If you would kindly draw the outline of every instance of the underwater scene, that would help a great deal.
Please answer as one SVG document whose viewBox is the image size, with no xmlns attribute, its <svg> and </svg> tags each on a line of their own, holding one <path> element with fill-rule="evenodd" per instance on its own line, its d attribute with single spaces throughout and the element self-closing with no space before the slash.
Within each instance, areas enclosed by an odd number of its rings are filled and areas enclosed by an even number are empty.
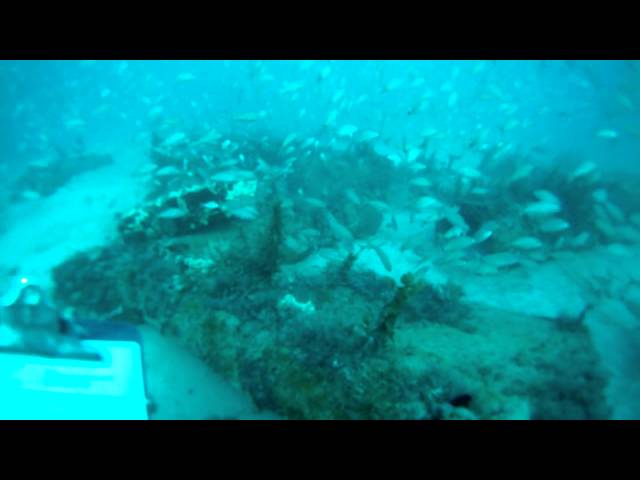
<svg viewBox="0 0 640 480">
<path fill-rule="evenodd" d="M 640 419 L 640 61 L 478 60 L 260 60 L 67 60 L 0 61 L 0 273 L 5 314 L 0 317 L 0 351 L 70 359 L 80 348 L 79 331 L 115 325 L 134 330 L 140 339 L 146 408 L 150 419 L 371 419 L 451 420 Z M 0 393 L 33 411 L 40 406 L 1 383 Z M 45 301 L 51 315 L 36 317 L 34 306 Z M 10 290 L 15 279 L 38 290 Z M 114 404 L 100 402 L 98 417 Z"/>
</svg>

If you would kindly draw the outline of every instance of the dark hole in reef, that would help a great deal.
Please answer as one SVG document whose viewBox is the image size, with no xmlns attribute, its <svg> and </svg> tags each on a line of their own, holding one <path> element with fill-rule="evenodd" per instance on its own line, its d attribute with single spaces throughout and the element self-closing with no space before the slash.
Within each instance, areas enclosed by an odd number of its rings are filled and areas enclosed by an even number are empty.
<svg viewBox="0 0 640 480">
<path fill-rule="evenodd" d="M 465 393 L 456 396 L 452 398 L 449 402 L 451 406 L 457 407 L 461 407 L 468 408 L 473 398 L 470 394 Z"/>
</svg>

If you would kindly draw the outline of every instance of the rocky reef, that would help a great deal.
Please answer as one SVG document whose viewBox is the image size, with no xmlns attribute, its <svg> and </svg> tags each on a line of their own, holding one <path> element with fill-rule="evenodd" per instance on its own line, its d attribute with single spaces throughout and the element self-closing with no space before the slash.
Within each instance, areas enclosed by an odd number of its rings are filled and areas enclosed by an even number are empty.
<svg viewBox="0 0 640 480">
<path fill-rule="evenodd" d="M 396 419 L 607 418 L 610 412 L 604 396 L 606 378 L 586 327 L 580 323 L 569 329 L 552 319 L 488 306 L 471 300 L 465 293 L 464 275 L 436 283 L 422 263 L 407 270 L 370 239 L 394 234 L 398 225 L 391 205 L 420 203 L 425 193 L 407 190 L 412 169 L 392 162 L 361 144 L 331 155 L 331 150 L 310 150 L 295 141 L 231 139 L 209 133 L 200 138 L 154 139 L 149 195 L 138 208 L 119 218 L 119 239 L 106 247 L 74 256 L 54 270 L 56 301 L 72 316 L 119 319 L 148 324 L 173 335 L 211 367 L 251 395 L 256 405 L 292 419 Z M 500 206 L 519 196 L 529 199 L 514 183 L 529 182 L 528 191 L 551 182 L 530 177 L 513 179 L 492 201 L 471 202 L 469 190 L 480 181 L 454 184 L 439 197 L 460 205 L 455 211 L 444 210 L 432 240 L 442 243 L 435 259 L 444 266 L 453 263 L 464 270 L 486 257 L 504 252 L 504 246 L 525 234 L 529 220 L 518 213 L 512 217 Z M 479 232 L 489 219 L 506 226 L 512 227 L 453 249 L 445 246 L 467 234 L 446 234 L 454 227 Z M 557 188 L 564 208 L 572 213 L 592 189 L 572 199 L 561 193 L 570 190 L 565 182 Z M 493 273 L 535 260 L 514 250 L 506 251 L 518 260 L 495 266 Z M 361 257 L 366 250 L 377 256 L 379 266 L 371 269 Z M 430 237 L 424 232 L 421 243 L 408 243 L 402 248 L 420 252 Z M 571 181 L 578 181 L 589 173 L 581 173 Z M 576 209 L 575 217 L 587 218 Z"/>
</svg>

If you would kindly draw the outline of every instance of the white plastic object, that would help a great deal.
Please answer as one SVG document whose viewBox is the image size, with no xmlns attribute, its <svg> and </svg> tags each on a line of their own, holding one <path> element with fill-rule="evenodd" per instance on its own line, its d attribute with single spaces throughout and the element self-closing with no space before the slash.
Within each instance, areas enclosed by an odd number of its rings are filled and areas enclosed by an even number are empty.
<svg viewBox="0 0 640 480">
<path fill-rule="evenodd" d="M 0 419 L 43 420 L 148 420 L 147 400 L 145 392 L 141 349 L 139 343 L 127 341 L 83 340 L 84 345 L 100 354 L 101 360 L 87 360 L 47 357 L 18 353 L 0 352 Z"/>
</svg>

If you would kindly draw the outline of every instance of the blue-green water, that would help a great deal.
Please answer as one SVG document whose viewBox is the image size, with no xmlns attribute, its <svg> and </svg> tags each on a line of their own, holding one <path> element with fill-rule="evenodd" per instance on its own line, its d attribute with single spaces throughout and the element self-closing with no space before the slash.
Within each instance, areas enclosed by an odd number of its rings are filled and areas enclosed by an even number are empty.
<svg viewBox="0 0 640 480">
<path fill-rule="evenodd" d="M 640 346 L 640 279 L 637 273 L 640 236 L 640 121 L 640 63 L 631 61 L 0 61 L 0 170 L 4 181 L 0 210 L 3 219 L 0 266 L 6 275 L 36 270 L 57 307 L 99 320 L 114 317 L 161 330 L 265 409 L 292 418 L 638 418 L 640 382 L 635 364 Z"/>
<path fill-rule="evenodd" d="M 552 149 L 573 149 L 593 154 L 603 161 L 624 163 L 638 140 L 633 128 L 637 122 L 637 66 L 634 62 L 614 61 L 312 61 L 12 61 L 5 61 L 0 71 L 2 83 L 2 123 L 9 126 L 2 136 L 2 152 L 11 157 L 28 158 L 29 152 L 47 143 L 41 136 L 65 146 L 71 144 L 80 136 L 85 142 L 129 138 L 153 128 L 154 122 L 149 115 L 154 108 L 161 107 L 154 124 L 166 118 L 179 118 L 202 123 L 231 124 L 232 114 L 265 110 L 268 115 L 264 122 L 272 132 L 314 132 L 325 123 L 330 112 L 337 109 L 336 124 L 355 124 L 362 128 L 381 129 L 397 143 L 404 137 L 412 138 L 429 126 L 448 133 L 452 138 L 481 135 L 489 142 L 516 142 L 530 147 L 543 146 Z M 594 133 L 602 128 L 619 129 L 622 134 L 614 148 L 596 139 Z M 86 122 L 81 127 L 65 127 L 66 123 L 76 119 Z M 454 105 L 448 106 L 452 92 L 458 97 Z M 511 120 L 519 120 L 522 125 L 508 127 Z"/>
</svg>

